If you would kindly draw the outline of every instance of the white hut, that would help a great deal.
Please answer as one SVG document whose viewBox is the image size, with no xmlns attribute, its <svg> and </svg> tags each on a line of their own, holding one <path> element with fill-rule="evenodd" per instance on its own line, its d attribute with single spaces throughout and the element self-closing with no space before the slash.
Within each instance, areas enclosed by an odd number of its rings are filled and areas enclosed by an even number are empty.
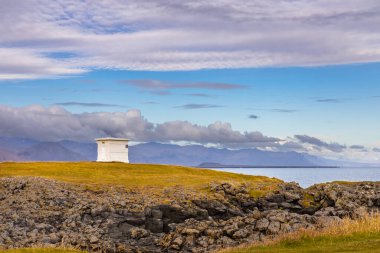
<svg viewBox="0 0 380 253">
<path fill-rule="evenodd" d="M 98 147 L 98 151 L 97 162 L 120 162 L 129 163 L 128 150 L 128 139 L 114 138 L 100 138 L 96 140 Z"/>
</svg>

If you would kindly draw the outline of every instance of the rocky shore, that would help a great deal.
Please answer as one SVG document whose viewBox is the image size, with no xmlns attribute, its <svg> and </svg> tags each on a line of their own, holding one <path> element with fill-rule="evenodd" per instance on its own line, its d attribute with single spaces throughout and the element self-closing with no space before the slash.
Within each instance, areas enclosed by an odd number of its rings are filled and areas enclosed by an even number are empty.
<svg viewBox="0 0 380 253">
<path fill-rule="evenodd" d="M 198 194 L 189 192 L 181 188 L 169 188 L 162 195 L 147 194 L 140 190 L 130 191 L 119 189 L 95 190 L 81 186 L 45 179 L 29 177 L 0 178 L 0 249 L 40 246 L 68 246 L 90 251 L 117 252 L 210 252 L 220 249 L 260 240 L 304 228 L 326 226 L 331 222 L 347 217 L 356 218 L 371 212 L 380 210 L 380 183 L 370 182 L 343 184 L 333 183 L 317 185 L 304 190 L 295 183 L 283 183 L 275 190 L 270 192 L 265 196 L 255 197 L 244 184 L 238 185 L 212 183 L 209 187 L 210 194 Z"/>
</svg>

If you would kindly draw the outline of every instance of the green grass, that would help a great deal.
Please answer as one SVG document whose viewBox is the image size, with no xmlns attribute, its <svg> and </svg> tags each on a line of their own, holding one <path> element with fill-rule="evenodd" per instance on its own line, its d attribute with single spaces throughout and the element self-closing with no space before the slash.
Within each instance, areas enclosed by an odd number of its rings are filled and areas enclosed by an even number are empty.
<svg viewBox="0 0 380 253">
<path fill-rule="evenodd" d="M 317 253 L 324 252 L 328 253 L 355 252 L 369 253 L 380 252 L 380 233 L 371 233 L 367 234 L 358 234 L 349 236 L 331 237 L 322 236 L 317 238 L 307 238 L 296 241 L 288 240 L 275 245 L 267 246 L 259 246 L 243 249 L 239 249 L 228 251 L 228 253 L 289 253 L 293 252 L 302 253 Z"/>
<path fill-rule="evenodd" d="M 90 187 L 119 186 L 132 189 L 139 188 L 161 188 L 179 186 L 193 188 L 197 190 L 206 188 L 210 182 L 229 182 L 233 184 L 247 183 L 254 189 L 260 191 L 270 190 L 281 181 L 277 179 L 272 179 L 261 176 L 251 176 L 210 170 L 168 165 L 136 164 L 114 163 L 78 162 L 29 162 L 27 163 L 0 163 L 0 177 L 30 176 L 47 178 L 72 183 L 86 185 Z"/>
<path fill-rule="evenodd" d="M 302 253 L 317 253 L 321 252 L 328 253 L 358 252 L 365 253 L 375 253 L 380 252 L 380 216 L 369 216 L 359 220 L 344 220 L 343 223 L 337 224 L 333 224 L 329 227 L 321 231 L 315 230 L 309 230 L 296 232 L 292 234 L 287 234 L 276 240 L 263 243 L 229 250 L 225 250 L 219 253 L 289 253 L 293 252 Z"/>
</svg>

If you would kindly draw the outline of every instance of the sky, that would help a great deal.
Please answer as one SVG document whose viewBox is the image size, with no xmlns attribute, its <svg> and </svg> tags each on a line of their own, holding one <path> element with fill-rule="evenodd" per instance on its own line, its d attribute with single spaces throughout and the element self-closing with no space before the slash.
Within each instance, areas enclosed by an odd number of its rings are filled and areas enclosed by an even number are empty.
<svg viewBox="0 0 380 253">
<path fill-rule="evenodd" d="M 44 141 L 72 140 L 91 141 L 95 138 L 108 136 L 129 138 L 136 142 L 156 141 L 168 143 L 193 144 L 227 148 L 258 148 L 263 150 L 304 152 L 335 159 L 380 163 L 380 119 L 378 115 L 380 104 L 380 3 L 376 0 L 316 0 L 214 1 L 192 0 L 188 1 L 112 0 L 97 1 L 83 0 L 0 0 L 0 136 L 38 139 Z"/>
</svg>

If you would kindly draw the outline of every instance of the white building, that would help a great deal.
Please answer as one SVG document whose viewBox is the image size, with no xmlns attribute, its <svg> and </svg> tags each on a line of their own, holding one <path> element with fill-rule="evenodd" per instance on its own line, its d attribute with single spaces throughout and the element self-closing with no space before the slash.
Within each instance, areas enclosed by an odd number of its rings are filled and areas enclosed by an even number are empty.
<svg viewBox="0 0 380 253">
<path fill-rule="evenodd" d="M 100 139 L 96 139 L 96 140 L 98 147 L 98 151 L 97 162 L 120 162 L 129 163 L 128 150 L 128 139 L 112 138 L 98 138 Z"/>
</svg>

